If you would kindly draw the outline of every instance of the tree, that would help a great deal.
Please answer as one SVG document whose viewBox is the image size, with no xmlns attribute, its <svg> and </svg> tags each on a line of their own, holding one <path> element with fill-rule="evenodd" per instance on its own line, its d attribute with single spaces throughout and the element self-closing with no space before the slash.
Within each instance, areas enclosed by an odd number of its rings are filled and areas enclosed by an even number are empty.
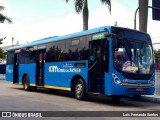
<svg viewBox="0 0 160 120">
<path fill-rule="evenodd" d="M 3 43 L 2 41 L 7 38 L 5 36 L 4 38 L 0 38 L 0 44 L 4 44 Z"/>
<path fill-rule="evenodd" d="M 0 44 L 4 44 L 2 43 L 3 39 L 4 38 L 0 38 Z"/>
<path fill-rule="evenodd" d="M 0 48 L 0 59 L 4 59 L 5 58 L 5 54 L 3 49 Z M 0 44 L 4 44 L 2 42 L 6 37 L 2 38 L 0 38 Z"/>
<path fill-rule="evenodd" d="M 0 59 L 5 59 L 5 55 L 4 50 L 0 48 Z"/>
<path fill-rule="evenodd" d="M 1 13 L 0 14 L 0 22 L 3 23 L 6 21 L 9 23 L 12 23 L 12 20 L 6 16 Z M 6 8 L 4 6 L 0 5 L 0 12 L 4 10 Z"/>
<path fill-rule="evenodd" d="M 83 30 L 88 30 L 88 23 L 89 15 L 88 4 L 88 0 L 74 0 L 75 4 L 75 10 L 77 14 L 78 12 L 78 14 L 82 12 L 83 10 Z M 110 0 L 99 0 L 103 3 L 102 4 L 108 5 L 109 12 L 111 13 L 111 4 Z M 69 0 L 66 0 L 67 4 Z"/>
<path fill-rule="evenodd" d="M 6 20 L 8 23 L 12 23 L 12 20 L 6 16 L 1 13 L 0 14 L 0 23 L 4 23 Z M 1 59 L 5 59 L 5 54 L 3 50 L 3 49 L 0 48 L 0 57 Z M 4 10 L 6 8 L 4 6 L 0 5 L 0 12 Z M 0 44 L 2 44 L 2 41 L 7 37 L 3 38 L 0 38 Z"/>
<path fill-rule="evenodd" d="M 160 49 L 156 50 L 154 50 L 155 58 L 156 60 L 160 60 Z"/>
<path fill-rule="evenodd" d="M 155 57 L 156 69 L 160 70 L 160 49 L 156 50 L 154 50 Z"/>
<path fill-rule="evenodd" d="M 139 30 L 143 32 L 147 32 L 147 28 L 148 14 L 148 0 L 139 0 Z"/>
</svg>

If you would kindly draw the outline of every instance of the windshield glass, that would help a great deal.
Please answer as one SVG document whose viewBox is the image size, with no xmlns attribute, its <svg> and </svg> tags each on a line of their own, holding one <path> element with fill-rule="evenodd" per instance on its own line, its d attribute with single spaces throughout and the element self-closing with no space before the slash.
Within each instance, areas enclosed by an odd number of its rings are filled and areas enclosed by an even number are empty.
<svg viewBox="0 0 160 120">
<path fill-rule="evenodd" d="M 153 53 L 152 49 L 151 44 L 150 42 L 146 42 L 133 40 L 125 39 L 119 39 L 118 38 L 116 46 L 114 43 L 113 50 L 114 66 L 120 71 L 128 73 L 146 74 L 151 74 L 153 72 L 154 68 L 154 60 Z"/>
</svg>

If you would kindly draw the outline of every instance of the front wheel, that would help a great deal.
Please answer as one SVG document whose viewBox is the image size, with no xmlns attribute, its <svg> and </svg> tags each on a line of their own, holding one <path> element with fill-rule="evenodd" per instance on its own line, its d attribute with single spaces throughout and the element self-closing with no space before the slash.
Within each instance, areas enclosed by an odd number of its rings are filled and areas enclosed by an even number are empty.
<svg viewBox="0 0 160 120">
<path fill-rule="evenodd" d="M 86 91 L 86 89 L 84 83 L 82 79 L 78 79 L 78 80 L 75 86 L 75 95 L 76 99 L 81 100 L 85 100 L 87 96 Z"/>
</svg>

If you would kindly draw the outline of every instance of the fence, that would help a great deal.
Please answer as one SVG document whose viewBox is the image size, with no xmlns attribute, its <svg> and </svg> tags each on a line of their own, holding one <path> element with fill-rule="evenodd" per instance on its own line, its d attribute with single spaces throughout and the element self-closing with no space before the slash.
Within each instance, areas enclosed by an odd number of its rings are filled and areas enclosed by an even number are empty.
<svg viewBox="0 0 160 120">
<path fill-rule="evenodd" d="M 156 72 L 155 85 L 155 89 L 156 87 L 155 92 L 156 95 L 160 95 L 160 70 L 157 70 Z"/>
</svg>

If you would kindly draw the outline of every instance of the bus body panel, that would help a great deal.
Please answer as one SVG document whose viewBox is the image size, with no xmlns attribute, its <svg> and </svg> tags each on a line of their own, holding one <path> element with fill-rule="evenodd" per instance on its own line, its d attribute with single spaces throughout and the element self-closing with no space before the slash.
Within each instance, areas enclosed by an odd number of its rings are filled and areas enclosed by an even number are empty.
<svg viewBox="0 0 160 120">
<path fill-rule="evenodd" d="M 155 79 L 155 74 L 153 73 L 152 77 L 148 80 L 139 80 L 127 79 L 121 74 L 115 70 L 111 70 L 113 71 L 109 74 L 105 73 L 105 87 L 106 85 L 105 94 L 108 95 L 120 95 L 124 96 L 137 95 L 153 95 L 155 90 L 155 87 L 153 82 Z M 112 78 L 112 73 L 114 73 L 121 81 L 125 81 L 125 85 L 124 83 L 120 84 L 116 84 L 114 81 L 113 76 Z M 150 85 L 152 86 L 147 86 Z"/>
<path fill-rule="evenodd" d="M 34 63 L 30 63 L 32 64 L 20 64 L 19 67 L 19 82 L 22 83 L 24 73 L 25 74 L 27 74 L 28 75 L 30 80 L 30 84 L 36 84 L 36 64 Z"/>
<path fill-rule="evenodd" d="M 6 80 L 10 82 L 13 82 L 13 65 L 9 65 L 11 64 L 7 65 L 6 66 Z"/>
<path fill-rule="evenodd" d="M 111 76 L 109 77 L 110 76 L 106 74 L 105 77 L 105 95 L 120 95 L 124 96 L 135 95 L 153 95 L 155 90 L 155 86 L 145 86 L 151 83 L 147 80 L 136 80 L 138 81 L 132 80 L 127 80 L 129 81 L 128 86 L 124 86 L 121 84 L 116 84 Z M 153 81 L 151 80 L 155 78 L 153 78 L 152 77 L 150 81 Z M 142 91 L 139 90 L 143 89 L 142 90 Z"/>
<path fill-rule="evenodd" d="M 88 77 L 87 73 L 88 75 L 88 62 L 86 61 L 71 61 L 67 62 L 55 62 L 45 63 L 45 85 L 48 86 L 56 86 L 66 88 L 71 88 L 71 82 L 72 78 L 76 75 L 81 75 L 84 80 L 86 83 L 87 84 Z M 80 65 L 81 63 L 85 64 L 84 68 L 83 66 L 76 67 L 75 65 L 79 63 Z"/>
</svg>

